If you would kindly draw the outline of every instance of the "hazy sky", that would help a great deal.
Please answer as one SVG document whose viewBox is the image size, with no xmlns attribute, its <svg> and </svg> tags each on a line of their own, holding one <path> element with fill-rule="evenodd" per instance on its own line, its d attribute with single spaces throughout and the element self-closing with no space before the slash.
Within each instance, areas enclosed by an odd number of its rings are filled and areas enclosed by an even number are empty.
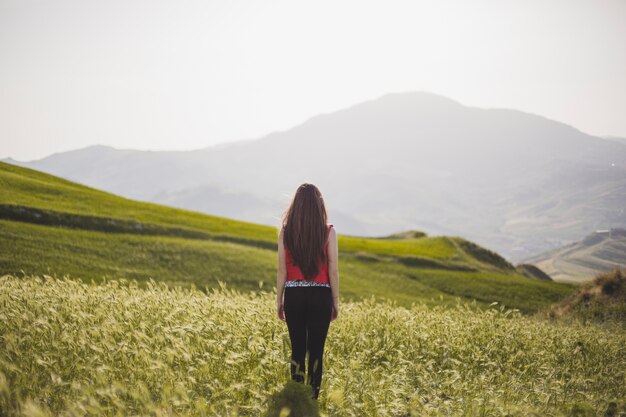
<svg viewBox="0 0 626 417">
<path fill-rule="evenodd" d="M 515 108 L 568 123 L 590 134 L 626 136 L 626 0 L 416 1 L 272 0 L 135 1 L 131 0 L 0 0 L 0 156 L 25 160 L 94 144 L 140 149 L 194 149 L 225 141 L 258 137 L 273 131 L 286 129 L 320 113 L 329 112 L 391 92 L 422 90 L 440 94 L 472 106 Z"/>
</svg>

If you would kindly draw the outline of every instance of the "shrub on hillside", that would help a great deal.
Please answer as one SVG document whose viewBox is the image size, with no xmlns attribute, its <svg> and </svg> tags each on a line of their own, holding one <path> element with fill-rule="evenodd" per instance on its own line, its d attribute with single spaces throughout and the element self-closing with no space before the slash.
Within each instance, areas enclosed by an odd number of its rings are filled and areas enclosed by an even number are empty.
<svg viewBox="0 0 626 417">
<path fill-rule="evenodd" d="M 567 317 L 573 317 L 584 321 L 589 320 L 600 322 L 615 322 L 620 324 L 626 326 L 626 272 L 619 268 L 613 271 L 600 274 L 596 276 L 594 280 L 580 287 L 580 289 L 560 303 L 552 307 L 549 312 L 549 316 L 554 318 Z"/>
<path fill-rule="evenodd" d="M 520 274 L 529 278 L 533 279 L 537 279 L 545 281 L 552 281 L 551 277 L 535 265 L 529 264 L 518 264 L 515 268 Z"/>
</svg>

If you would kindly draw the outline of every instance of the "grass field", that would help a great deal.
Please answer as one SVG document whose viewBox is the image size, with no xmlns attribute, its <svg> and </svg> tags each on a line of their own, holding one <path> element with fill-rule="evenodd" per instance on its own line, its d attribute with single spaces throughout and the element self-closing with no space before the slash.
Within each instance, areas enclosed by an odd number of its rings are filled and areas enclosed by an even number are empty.
<svg viewBox="0 0 626 417">
<path fill-rule="evenodd" d="M 0 274 L 46 274 L 60 276 L 68 275 L 95 282 L 111 279 L 128 278 L 143 282 L 152 279 L 170 284 L 204 289 L 218 287 L 220 281 L 243 290 L 271 289 L 275 284 L 277 230 L 273 227 L 251 224 L 122 198 L 28 169 L 0 163 Z M 477 301 L 484 307 L 495 301 L 530 314 L 559 300 L 572 292 L 572 287 L 551 282 L 542 282 L 523 277 L 499 256 L 458 237 L 427 237 L 407 239 L 374 239 L 339 235 L 341 292 L 346 300 L 364 299 L 374 294 L 380 299 L 386 298 L 407 306 L 416 301 L 434 305 L 454 305 L 458 297 L 465 301 Z"/>
<path fill-rule="evenodd" d="M 275 317 L 273 292 L 241 292 L 219 289 L 206 293 L 193 289 L 172 288 L 156 282 L 142 288 L 132 282 L 89 285 L 80 281 L 5 276 L 0 278 L 0 415 L 46 416 L 135 415 L 172 416 L 263 416 L 269 395 L 281 389 L 288 379 L 289 340 L 285 324 Z M 452 308 L 429 307 L 419 304 L 407 308 L 371 300 L 341 304 L 339 319 L 331 324 L 326 348 L 324 377 L 319 405 L 326 416 L 498 416 L 623 415 L 626 395 L 626 331 L 622 328 L 570 323 L 566 325 L 529 317 L 497 307 L 482 309 L 464 303 Z"/>
</svg>

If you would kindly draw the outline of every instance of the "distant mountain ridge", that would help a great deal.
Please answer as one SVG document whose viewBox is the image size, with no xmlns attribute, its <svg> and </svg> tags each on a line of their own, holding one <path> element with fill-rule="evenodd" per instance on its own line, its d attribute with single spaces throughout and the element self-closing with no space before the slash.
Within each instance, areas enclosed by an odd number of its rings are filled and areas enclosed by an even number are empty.
<svg viewBox="0 0 626 417">
<path fill-rule="evenodd" d="M 315 182 L 324 193 L 333 221 L 342 233 L 357 235 L 381 236 L 415 228 L 433 234 L 463 235 L 516 261 L 572 242 L 596 229 L 626 226 L 626 144 L 588 135 L 570 126 L 538 116 L 514 110 L 473 108 L 431 93 L 415 92 L 391 94 L 332 113 L 316 116 L 289 130 L 273 133 L 258 139 L 185 152 L 145 152 L 96 147 L 58 154 L 39 160 L 19 164 L 132 198 L 161 203 L 275 226 L 290 197 L 301 181 Z"/>
</svg>

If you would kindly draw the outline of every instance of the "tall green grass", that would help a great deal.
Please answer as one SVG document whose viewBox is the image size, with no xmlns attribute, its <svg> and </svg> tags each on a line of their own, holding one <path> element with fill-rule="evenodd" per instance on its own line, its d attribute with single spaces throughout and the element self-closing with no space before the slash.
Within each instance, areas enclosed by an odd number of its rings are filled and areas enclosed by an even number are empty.
<svg viewBox="0 0 626 417">
<path fill-rule="evenodd" d="M 279 391 L 288 380 L 289 342 L 286 325 L 276 318 L 274 308 L 275 293 L 254 293 L 219 289 L 206 293 L 151 283 L 142 289 L 132 282 L 110 282 L 100 285 L 89 285 L 79 281 L 5 276 L 0 278 L 0 414 L 8 416 L 184 415 L 189 416 L 262 416 L 272 393 Z M 465 304 L 445 309 L 416 304 L 406 308 L 370 300 L 340 304 L 340 317 L 331 324 L 327 341 L 320 407 L 325 416 L 405 416 L 602 415 L 609 410 L 625 412 L 626 384 L 626 331 L 592 325 L 562 324 L 525 317 L 516 312 L 496 307 L 481 309 Z"/>
</svg>

